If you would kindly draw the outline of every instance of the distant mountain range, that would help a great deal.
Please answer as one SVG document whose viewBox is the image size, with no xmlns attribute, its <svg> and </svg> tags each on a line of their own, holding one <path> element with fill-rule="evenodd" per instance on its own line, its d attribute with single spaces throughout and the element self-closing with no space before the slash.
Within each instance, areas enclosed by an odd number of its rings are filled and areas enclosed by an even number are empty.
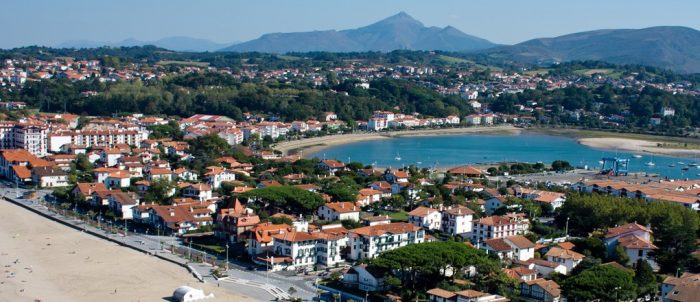
<svg viewBox="0 0 700 302">
<path fill-rule="evenodd" d="M 510 46 L 502 46 L 480 51 L 496 58 L 507 59 L 527 63 L 550 63 L 577 60 L 596 60 L 619 64 L 639 64 L 671 69 L 675 71 L 687 73 L 695 73 L 700 72 L 700 31 L 691 28 L 672 26 L 662 26 L 640 29 L 615 29 L 599 30 L 570 34 L 552 38 L 543 38 L 531 40 Z"/>
<path fill-rule="evenodd" d="M 484 49 L 496 46 L 497 45 L 487 40 L 466 34 L 455 28 L 450 26 L 444 28 L 434 27 L 427 27 L 404 12 L 395 15 L 370 25 L 358 28 L 338 31 L 334 30 L 290 33 L 276 33 L 266 34 L 257 39 L 237 44 L 221 49 L 221 51 L 230 51 L 245 52 L 252 51 L 278 53 L 318 51 L 338 52 L 371 51 L 390 51 L 399 49 L 422 50 L 467 51 Z"/>
<path fill-rule="evenodd" d="M 205 39 L 180 36 L 172 36 L 153 41 L 144 41 L 133 39 L 128 39 L 118 42 L 102 42 L 85 40 L 67 41 L 58 45 L 59 48 L 95 48 L 104 46 L 115 47 L 123 47 L 153 45 L 158 47 L 176 51 L 201 52 L 209 51 L 212 52 L 231 45 L 231 43 L 218 43 Z"/>
<path fill-rule="evenodd" d="M 87 41 L 69 41 L 56 46 L 63 48 L 92 48 L 102 46 L 132 46 L 151 45 L 176 51 L 217 51 L 282 53 L 318 51 L 337 52 L 385 51 L 400 50 L 438 50 L 479 54 L 502 60 L 524 63 L 547 64 L 576 60 L 596 60 L 619 64 L 639 64 L 671 69 L 678 72 L 691 73 L 700 72 L 700 31 L 685 27 L 664 26 L 639 29 L 608 29 L 569 34 L 557 37 L 535 39 L 512 45 L 497 45 L 487 40 L 467 34 L 451 26 L 443 27 L 427 27 L 404 12 L 402 12 L 375 23 L 356 29 L 264 34 L 260 38 L 237 44 L 222 44 L 203 39 L 187 37 L 171 37 L 153 41 L 142 41 L 130 39 L 115 43 Z"/>
</svg>

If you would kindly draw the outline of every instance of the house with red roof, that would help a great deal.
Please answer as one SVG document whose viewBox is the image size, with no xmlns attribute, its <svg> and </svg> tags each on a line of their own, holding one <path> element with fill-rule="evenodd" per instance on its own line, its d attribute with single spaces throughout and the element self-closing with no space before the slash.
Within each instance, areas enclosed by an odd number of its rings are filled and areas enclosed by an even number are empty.
<svg viewBox="0 0 700 302">
<path fill-rule="evenodd" d="M 630 223 L 608 229 L 604 241 L 608 255 L 613 255 L 617 246 L 620 246 L 629 257 L 629 263 L 623 263 L 626 265 L 635 265 L 640 259 L 648 262 L 651 267 L 655 270 L 659 269 L 658 265 L 651 254 L 657 247 L 651 241 L 651 237 L 652 231 L 649 227 L 640 225 L 636 223 Z"/>
<path fill-rule="evenodd" d="M 380 224 L 358 228 L 350 230 L 348 246 L 350 246 L 350 252 L 348 256 L 351 260 L 355 260 L 370 259 L 374 258 L 382 252 L 395 249 L 409 244 L 422 243 L 425 239 L 425 230 L 412 224 L 404 222 L 397 222 L 399 223 Z"/>
<path fill-rule="evenodd" d="M 503 238 L 495 238 L 486 240 L 481 247 L 483 249 L 489 254 L 495 254 L 502 260 L 509 259 L 514 260 L 525 261 L 534 258 L 535 244 L 523 236 L 521 235 L 516 235 Z"/>
<path fill-rule="evenodd" d="M 317 209 L 317 215 L 321 220 L 335 221 L 346 220 L 359 221 L 360 208 L 351 202 L 333 202 L 331 203 L 327 203 Z"/>
</svg>

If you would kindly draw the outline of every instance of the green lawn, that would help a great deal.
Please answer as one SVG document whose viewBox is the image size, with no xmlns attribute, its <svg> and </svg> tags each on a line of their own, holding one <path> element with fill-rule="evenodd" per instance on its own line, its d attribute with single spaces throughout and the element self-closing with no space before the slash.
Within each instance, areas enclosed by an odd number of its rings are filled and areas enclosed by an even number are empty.
<svg viewBox="0 0 700 302">
<path fill-rule="evenodd" d="M 393 212 L 387 211 L 383 211 L 379 213 L 382 215 L 388 215 L 392 221 L 408 221 L 408 214 L 406 211 L 400 210 L 402 211 L 391 211 Z"/>
<path fill-rule="evenodd" d="M 157 65 L 177 65 L 190 66 L 205 67 L 210 66 L 208 62 L 183 61 L 165 60 L 157 62 Z"/>
</svg>

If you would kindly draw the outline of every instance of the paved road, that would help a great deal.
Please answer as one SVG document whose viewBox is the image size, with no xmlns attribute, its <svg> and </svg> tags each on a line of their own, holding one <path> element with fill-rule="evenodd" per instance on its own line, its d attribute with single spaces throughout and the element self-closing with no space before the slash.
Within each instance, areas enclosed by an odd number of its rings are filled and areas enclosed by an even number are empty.
<svg viewBox="0 0 700 302">
<path fill-rule="evenodd" d="M 17 191 L 20 196 L 28 190 L 11 188 L 9 184 L 2 182 L 0 186 L 0 196 L 5 196 L 13 199 L 60 220 L 107 237 L 112 240 L 152 254 L 155 254 L 170 261 L 184 265 L 189 265 L 195 275 L 200 275 L 205 282 L 216 283 L 220 286 L 252 297 L 264 299 L 268 296 L 272 301 L 276 298 L 284 299 L 289 297 L 287 290 L 292 287 L 297 291 L 293 296 L 309 301 L 315 300 L 316 291 L 313 285 L 313 277 L 289 276 L 283 276 L 275 272 L 255 271 L 246 270 L 251 264 L 230 261 L 229 277 L 218 281 L 210 273 L 212 267 L 206 264 L 194 263 L 188 263 L 187 259 L 175 255 L 170 252 L 171 245 L 183 249 L 189 249 L 177 238 L 165 236 L 148 235 L 130 232 L 125 236 L 121 234 L 116 234 L 106 231 L 112 228 L 119 228 L 123 231 L 124 225 L 101 224 L 102 230 L 75 219 L 51 212 L 38 202 L 52 192 L 47 190 L 39 190 L 36 197 L 31 200 L 16 197 Z M 192 255 L 199 255 L 210 259 L 218 257 L 195 249 L 190 249 Z"/>
</svg>

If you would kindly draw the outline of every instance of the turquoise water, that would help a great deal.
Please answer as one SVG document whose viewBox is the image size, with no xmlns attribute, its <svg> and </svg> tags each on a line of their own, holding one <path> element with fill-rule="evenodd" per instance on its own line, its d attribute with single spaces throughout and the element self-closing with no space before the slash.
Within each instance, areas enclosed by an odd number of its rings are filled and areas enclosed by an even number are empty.
<svg viewBox="0 0 700 302">
<path fill-rule="evenodd" d="M 603 150 L 591 148 L 580 144 L 574 139 L 564 137 L 524 133 L 515 135 L 476 135 L 472 134 L 458 135 L 403 137 L 384 140 L 367 141 L 341 145 L 322 150 L 310 156 L 345 161 L 357 161 L 382 167 L 397 167 L 413 164 L 422 167 L 448 167 L 460 165 L 513 161 L 535 163 L 540 161 L 548 164 L 557 159 L 569 161 L 573 166 L 585 166 L 594 169 L 600 168 L 601 157 L 623 157 L 630 158 L 630 171 L 658 174 L 672 178 L 684 178 L 697 179 L 700 169 L 691 166 L 687 172 L 680 169 L 685 166 L 677 162 L 690 163 L 696 160 L 691 158 L 682 158 L 644 154 L 642 158 L 633 158 L 631 153 L 612 150 Z M 651 167 L 644 164 L 652 160 L 656 165 Z M 672 163 L 677 167 L 669 167 Z"/>
</svg>

